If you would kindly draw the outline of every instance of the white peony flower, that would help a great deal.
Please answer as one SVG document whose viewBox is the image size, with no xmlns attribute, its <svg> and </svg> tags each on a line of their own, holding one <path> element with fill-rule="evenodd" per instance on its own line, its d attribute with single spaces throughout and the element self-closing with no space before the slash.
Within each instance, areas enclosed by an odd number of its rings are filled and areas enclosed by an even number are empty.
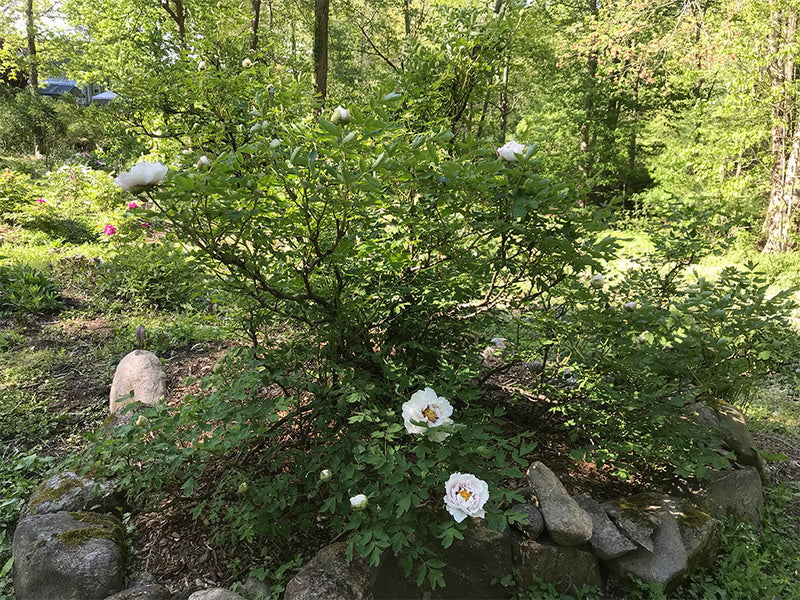
<svg viewBox="0 0 800 600">
<path fill-rule="evenodd" d="M 499 349 L 503 350 L 507 348 L 507 339 L 505 338 L 496 337 L 491 339 L 491 343 L 495 345 Z"/>
<path fill-rule="evenodd" d="M 498 156 L 507 161 L 514 162 L 518 160 L 516 155 L 525 153 L 526 146 L 513 140 L 508 142 L 503 146 L 497 149 Z"/>
<path fill-rule="evenodd" d="M 349 113 L 346 109 L 339 105 L 335 108 L 331 117 L 331 122 L 335 124 L 342 123 L 346 123 L 349 119 Z"/>
<path fill-rule="evenodd" d="M 364 510 L 368 504 L 368 500 L 365 494 L 359 494 L 350 498 L 351 509 L 355 510 Z"/>
<path fill-rule="evenodd" d="M 202 155 L 198 160 L 196 164 L 197 168 L 206 167 L 211 167 L 211 161 L 206 155 Z"/>
<path fill-rule="evenodd" d="M 453 406 L 443 397 L 438 397 L 435 391 L 429 387 L 424 388 L 426 389 L 415 392 L 410 399 L 402 405 L 402 413 L 406 429 L 411 434 L 427 434 L 433 441 L 442 441 L 451 434 L 441 431 L 431 431 L 431 429 L 446 423 L 450 424 L 454 423 L 450 417 L 453 412 Z M 425 424 L 428 426 L 415 425 L 412 421 Z"/>
<path fill-rule="evenodd" d="M 332 478 L 332 472 L 328 469 L 323 469 L 320 473 L 319 477 L 320 481 L 325 482 L 330 481 Z"/>
<path fill-rule="evenodd" d="M 467 516 L 485 518 L 483 507 L 490 496 L 487 483 L 468 473 L 452 473 L 445 485 L 446 493 L 444 497 L 445 507 L 458 523 L 462 522 Z"/>
<path fill-rule="evenodd" d="M 252 63 L 250 59 L 249 58 L 245 58 L 242 62 L 242 66 L 245 68 L 249 68 L 250 67 Z"/>
<path fill-rule="evenodd" d="M 629 310 L 635 310 L 638 306 L 636 301 L 631 301 L 626 303 L 625 303 L 624 307 Z"/>
<path fill-rule="evenodd" d="M 601 274 L 597 274 L 592 277 L 590 284 L 592 288 L 599 289 L 604 286 L 604 278 Z"/>
<path fill-rule="evenodd" d="M 128 191 L 135 193 L 160 184 L 165 178 L 169 168 L 164 164 L 159 162 L 151 163 L 153 162 L 140 161 L 127 172 L 121 172 L 115 181 L 120 188 L 124 191 Z"/>
</svg>

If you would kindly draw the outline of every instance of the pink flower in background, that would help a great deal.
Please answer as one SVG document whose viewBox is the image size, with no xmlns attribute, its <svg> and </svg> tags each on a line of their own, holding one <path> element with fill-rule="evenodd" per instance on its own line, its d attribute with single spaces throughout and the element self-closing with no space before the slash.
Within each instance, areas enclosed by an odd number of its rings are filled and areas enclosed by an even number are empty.
<svg viewBox="0 0 800 600">
<path fill-rule="evenodd" d="M 142 222 L 141 225 L 141 227 L 147 229 L 151 227 L 150 223 L 146 222 Z"/>
<path fill-rule="evenodd" d="M 127 208 L 130 210 L 135 209 L 139 207 L 138 203 L 134 201 L 128 203 Z"/>
<path fill-rule="evenodd" d="M 46 200 L 43 198 L 37 198 L 35 201 L 38 203 L 42 204 L 46 203 Z"/>
<path fill-rule="evenodd" d="M 116 233 L 116 229 L 114 225 L 109 223 L 104 226 L 103 232 L 105 236 L 109 237 L 115 234 Z"/>
</svg>

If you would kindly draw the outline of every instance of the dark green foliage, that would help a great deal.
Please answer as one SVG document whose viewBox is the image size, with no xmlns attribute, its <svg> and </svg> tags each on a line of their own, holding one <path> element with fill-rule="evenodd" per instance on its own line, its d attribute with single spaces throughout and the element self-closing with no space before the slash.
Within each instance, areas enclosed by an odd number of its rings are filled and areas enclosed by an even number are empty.
<svg viewBox="0 0 800 600">
<path fill-rule="evenodd" d="M 39 315 L 57 312 L 63 307 L 60 291 L 50 274 L 22 263 L 9 267 L 0 266 L 0 314 L 11 315 L 20 318 L 26 315 Z"/>
</svg>

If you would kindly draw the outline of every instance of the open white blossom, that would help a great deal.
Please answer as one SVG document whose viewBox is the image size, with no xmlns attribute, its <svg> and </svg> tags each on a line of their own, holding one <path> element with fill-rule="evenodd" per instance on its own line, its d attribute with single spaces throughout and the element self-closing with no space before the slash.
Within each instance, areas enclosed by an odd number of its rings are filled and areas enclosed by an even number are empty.
<svg viewBox="0 0 800 600">
<path fill-rule="evenodd" d="M 518 160 L 516 155 L 525 153 L 526 146 L 514 140 L 508 142 L 497 150 L 498 156 L 507 161 L 514 162 Z"/>
<path fill-rule="evenodd" d="M 590 284 L 592 288 L 599 289 L 604 286 L 604 278 L 601 274 L 597 274 L 592 277 Z"/>
<path fill-rule="evenodd" d="M 331 122 L 335 124 L 342 123 L 346 123 L 349 119 L 350 116 L 348 111 L 340 105 L 334 109 L 331 118 Z"/>
<path fill-rule="evenodd" d="M 444 424 L 450 424 L 454 423 L 450 417 L 453 412 L 453 407 L 446 398 L 438 396 L 432 388 L 426 387 L 425 389 L 415 392 L 408 401 L 402 405 L 402 413 L 406 430 L 412 434 L 427 434 L 433 441 L 442 441 L 451 434 L 442 431 L 432 431 L 432 429 Z M 414 424 L 412 422 L 423 423 L 428 426 Z"/>
<path fill-rule="evenodd" d="M 366 508 L 368 504 L 368 500 L 365 494 L 358 494 L 350 498 L 351 508 L 355 510 L 362 510 Z"/>
<path fill-rule="evenodd" d="M 469 473 L 452 473 L 445 485 L 445 494 L 444 499 L 445 507 L 458 523 L 462 522 L 467 516 L 485 518 L 484 506 L 489 497 L 488 483 Z"/>
<path fill-rule="evenodd" d="M 121 172 L 115 181 L 120 188 L 124 191 L 128 191 L 135 193 L 159 184 L 165 179 L 168 169 L 166 165 L 160 162 L 154 162 L 140 161 L 128 171 Z"/>
<path fill-rule="evenodd" d="M 204 167 L 209 168 L 207 167 L 211 167 L 211 161 L 206 155 L 202 155 L 198 160 L 196 164 L 198 168 Z"/>
<path fill-rule="evenodd" d="M 249 58 L 245 58 L 242 62 L 242 66 L 245 68 L 249 68 L 250 67 L 252 63 L 250 59 Z"/>
</svg>

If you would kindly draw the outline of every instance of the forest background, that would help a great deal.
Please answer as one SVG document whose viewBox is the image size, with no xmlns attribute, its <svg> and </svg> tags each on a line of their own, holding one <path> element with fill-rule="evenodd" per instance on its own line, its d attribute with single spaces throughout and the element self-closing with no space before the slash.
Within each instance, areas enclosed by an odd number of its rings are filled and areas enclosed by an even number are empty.
<svg viewBox="0 0 800 600">
<path fill-rule="evenodd" d="M 483 2 L 444 0 L 63 1 L 9 0 L 0 17 L 0 204 L 2 219 L 0 310 L 6 327 L 0 345 L 4 490 L 0 592 L 8 589 L 10 534 L 22 500 L 41 475 L 67 454 L 118 475 L 133 504 L 171 496 L 210 531 L 217 550 L 240 543 L 216 576 L 226 584 L 252 569 L 279 589 L 297 564 L 297 531 L 314 530 L 313 542 L 346 534 L 351 549 L 372 560 L 391 547 L 422 583 L 441 586 L 441 565 L 432 549 L 408 542 L 408 531 L 426 531 L 448 546 L 464 529 L 422 511 L 451 471 L 469 468 L 490 483 L 494 502 L 486 518 L 496 528 L 514 521 L 512 480 L 543 438 L 516 425 L 493 426 L 518 399 L 485 410 L 487 375 L 478 373 L 476 355 L 492 337 L 508 341 L 507 364 L 529 370 L 531 395 L 560 399 L 548 412 L 566 434 L 564 457 L 607 467 L 613 480 L 645 485 L 669 476 L 702 478 L 723 463 L 711 440 L 686 425 L 682 409 L 693 401 L 733 401 L 784 444 L 766 455 L 787 463 L 798 446 L 796 312 L 800 106 L 796 60 L 800 1 Z M 144 322 L 148 346 L 169 360 L 200 344 L 236 338 L 236 344 L 180 413 L 159 407 L 111 439 L 76 440 L 72 428 L 94 429 L 104 417 L 104 401 L 69 402 L 58 377 L 78 378 L 68 361 L 84 351 L 94 359 L 99 399 L 119 354 L 139 345 L 133 331 Z M 798 589 L 792 511 L 797 511 L 797 483 L 773 491 L 765 538 L 732 525 L 723 536 L 731 558 L 683 591 L 686 597 L 781 597 Z M 400 403 L 427 384 L 454 400 L 460 419 L 482 426 L 452 431 L 448 447 L 425 440 L 411 449 L 395 414 Z M 49 76 L 99 84 L 117 94 L 109 105 L 78 106 L 74 98 L 44 99 L 37 89 Z M 134 196 L 114 185 L 113 177 L 142 159 L 170 165 L 165 188 Z M 316 474 L 332 467 L 338 497 L 366 492 L 371 510 L 357 514 L 324 494 Z M 382 502 L 378 479 L 392 476 L 396 505 Z M 510 139 L 521 145 L 511 161 L 496 153 Z M 291 461 L 307 462 L 307 473 L 287 475 Z M 349 432 L 337 438 L 318 424 L 330 422 Z M 88 334 L 100 316 L 117 324 Z M 50 403 L 63 409 L 57 416 L 38 412 Z M 37 316 L 61 315 L 43 326 Z M 323 513 L 324 534 L 314 528 Z"/>
</svg>

